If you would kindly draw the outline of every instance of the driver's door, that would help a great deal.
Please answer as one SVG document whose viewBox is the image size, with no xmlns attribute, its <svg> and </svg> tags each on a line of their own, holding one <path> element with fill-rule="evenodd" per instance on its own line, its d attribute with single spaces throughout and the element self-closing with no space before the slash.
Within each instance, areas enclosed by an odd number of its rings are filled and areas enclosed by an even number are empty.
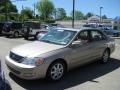
<svg viewBox="0 0 120 90">
<path fill-rule="evenodd" d="M 80 44 L 73 45 L 71 48 L 71 56 L 70 54 L 71 60 L 71 64 L 73 67 L 87 62 L 90 61 L 91 57 L 92 59 L 93 50 L 92 49 L 89 40 L 90 42 L 89 37 L 89 33 L 86 29 L 86 31 L 81 31 L 79 35 L 77 37 L 75 41 L 75 42 L 78 41 L 79 43 Z"/>
</svg>

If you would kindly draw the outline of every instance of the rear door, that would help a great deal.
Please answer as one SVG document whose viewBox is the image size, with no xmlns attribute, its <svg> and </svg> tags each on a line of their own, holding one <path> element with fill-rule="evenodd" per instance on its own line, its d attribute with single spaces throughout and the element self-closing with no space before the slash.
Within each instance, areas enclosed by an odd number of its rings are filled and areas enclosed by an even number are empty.
<svg viewBox="0 0 120 90">
<path fill-rule="evenodd" d="M 106 41 L 106 36 L 101 32 L 97 30 L 92 30 L 90 31 L 91 45 L 90 43 L 92 50 L 93 48 L 93 59 L 96 59 L 101 57 L 106 47 L 107 39 Z"/>
</svg>

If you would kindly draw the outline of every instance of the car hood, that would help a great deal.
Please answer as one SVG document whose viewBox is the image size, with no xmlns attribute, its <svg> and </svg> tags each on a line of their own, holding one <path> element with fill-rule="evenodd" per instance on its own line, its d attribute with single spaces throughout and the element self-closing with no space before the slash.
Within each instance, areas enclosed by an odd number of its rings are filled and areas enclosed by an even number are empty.
<svg viewBox="0 0 120 90">
<path fill-rule="evenodd" d="M 16 47 L 11 50 L 11 52 L 12 52 L 18 55 L 25 57 L 36 57 L 42 54 L 55 50 L 65 47 L 61 45 L 57 45 L 43 42 L 37 41 L 35 41 L 35 42 L 22 45 Z"/>
</svg>

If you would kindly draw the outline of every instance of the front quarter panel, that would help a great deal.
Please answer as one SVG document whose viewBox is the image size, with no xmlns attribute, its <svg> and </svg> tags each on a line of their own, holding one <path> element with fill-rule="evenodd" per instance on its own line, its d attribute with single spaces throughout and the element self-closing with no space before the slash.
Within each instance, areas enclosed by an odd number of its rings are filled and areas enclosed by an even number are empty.
<svg viewBox="0 0 120 90">
<path fill-rule="evenodd" d="M 45 53 L 39 56 L 44 58 L 46 63 L 49 65 L 53 62 L 58 59 L 64 59 L 68 66 L 70 62 L 70 55 L 69 57 L 71 49 L 67 47 L 63 47 L 65 48 L 58 49 L 47 53 Z"/>
</svg>

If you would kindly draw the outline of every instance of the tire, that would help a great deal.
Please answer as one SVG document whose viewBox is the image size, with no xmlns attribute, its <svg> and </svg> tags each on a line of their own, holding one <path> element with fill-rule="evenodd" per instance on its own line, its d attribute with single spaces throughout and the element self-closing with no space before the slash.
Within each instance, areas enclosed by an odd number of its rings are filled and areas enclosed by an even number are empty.
<svg viewBox="0 0 120 90">
<path fill-rule="evenodd" d="M 115 33 L 114 35 L 115 37 L 119 37 L 119 33 Z"/>
<path fill-rule="evenodd" d="M 24 39 L 27 40 L 30 38 L 28 36 L 24 36 Z"/>
<path fill-rule="evenodd" d="M 34 37 L 35 41 L 37 39 L 37 35 L 40 33 L 38 31 Z"/>
<path fill-rule="evenodd" d="M 66 67 L 64 62 L 60 61 L 56 61 L 52 63 L 49 67 L 47 71 L 46 78 L 51 81 L 57 81 L 61 79 L 64 75 L 66 71 Z"/>
<path fill-rule="evenodd" d="M 107 63 L 110 59 L 110 50 L 108 49 L 106 49 L 103 54 L 102 56 L 101 63 Z"/>
<path fill-rule="evenodd" d="M 7 38 L 11 37 L 9 36 L 11 35 L 6 35 Z"/>
<path fill-rule="evenodd" d="M 19 36 L 19 32 L 14 32 L 14 36 L 13 34 L 14 38 L 18 38 Z"/>
</svg>

